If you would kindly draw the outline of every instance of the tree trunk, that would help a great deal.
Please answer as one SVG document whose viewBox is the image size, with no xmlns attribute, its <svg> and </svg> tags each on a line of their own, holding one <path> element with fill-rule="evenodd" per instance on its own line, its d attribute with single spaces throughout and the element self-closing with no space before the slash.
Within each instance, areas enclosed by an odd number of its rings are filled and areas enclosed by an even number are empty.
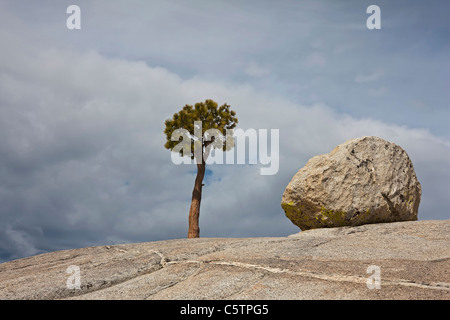
<svg viewBox="0 0 450 320">
<path fill-rule="evenodd" d="M 198 238 L 200 233 L 199 224 L 200 205 L 201 201 L 202 189 L 202 184 L 205 172 L 205 163 L 203 160 L 202 163 L 197 164 L 197 174 L 193 191 L 191 205 L 189 213 L 189 221 L 188 238 Z"/>
</svg>

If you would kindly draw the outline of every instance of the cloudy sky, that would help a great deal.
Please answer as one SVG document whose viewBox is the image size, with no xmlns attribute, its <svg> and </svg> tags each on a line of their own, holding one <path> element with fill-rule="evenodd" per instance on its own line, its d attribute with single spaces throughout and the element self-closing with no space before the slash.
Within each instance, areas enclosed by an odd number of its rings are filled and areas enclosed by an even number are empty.
<svg viewBox="0 0 450 320">
<path fill-rule="evenodd" d="M 418 219 L 450 219 L 448 197 L 450 189 L 450 29 L 448 1 L 365 0 L 351 1 L 268 1 L 264 0 L 200 1 L 88 0 L 52 1 L 0 0 L 0 262 L 50 251 L 97 245 L 182 238 L 187 235 L 187 220 L 196 167 L 172 164 L 169 150 L 164 149 L 164 121 L 183 106 L 210 98 L 221 104 L 227 102 L 236 111 L 241 129 L 280 129 L 280 169 L 276 175 L 262 177 L 259 165 L 210 165 L 206 178 L 200 217 L 201 237 L 283 236 L 300 231 L 285 217 L 280 205 L 282 193 L 295 172 L 312 156 L 328 152 L 347 139 L 374 134 L 402 146 L 411 158 L 423 190 Z M 68 30 L 66 7 L 75 3 L 81 8 L 81 30 Z M 381 7 L 381 30 L 368 30 L 366 9 L 371 3 Z"/>
</svg>

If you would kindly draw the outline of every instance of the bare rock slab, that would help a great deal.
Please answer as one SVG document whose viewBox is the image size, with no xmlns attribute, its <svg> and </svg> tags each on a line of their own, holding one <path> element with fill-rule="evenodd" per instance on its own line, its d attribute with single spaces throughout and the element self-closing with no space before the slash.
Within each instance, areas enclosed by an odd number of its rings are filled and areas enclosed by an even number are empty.
<svg viewBox="0 0 450 320">
<path fill-rule="evenodd" d="M 356 226 L 367 224 L 417 220 L 421 194 L 421 186 L 416 176 L 413 165 L 408 155 L 400 146 L 377 137 L 370 136 L 350 140 L 338 146 L 328 154 L 320 155 L 311 158 L 304 167 L 296 173 L 288 185 L 282 197 L 281 205 L 287 217 L 302 230 L 327 227 Z"/>
<path fill-rule="evenodd" d="M 287 299 L 450 299 L 450 220 L 440 221 L 422 221 L 370 224 L 356 227 L 324 228 L 305 231 L 286 237 L 248 238 L 235 239 L 227 238 L 211 238 L 183 239 L 74 249 L 43 254 L 0 264 L 0 299 L 121 299 L 173 300 L 178 299 Z M 75 274 L 67 272 L 70 266 L 78 266 L 80 285 L 78 289 L 68 285 Z M 371 271 L 374 265 L 379 270 L 380 288 L 374 288 L 368 285 L 374 275 Z"/>
</svg>

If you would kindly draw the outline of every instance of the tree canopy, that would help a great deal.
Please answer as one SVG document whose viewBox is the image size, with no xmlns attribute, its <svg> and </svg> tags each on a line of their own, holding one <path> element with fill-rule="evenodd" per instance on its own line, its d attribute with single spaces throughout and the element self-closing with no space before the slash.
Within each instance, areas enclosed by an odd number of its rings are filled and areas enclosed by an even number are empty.
<svg viewBox="0 0 450 320">
<path fill-rule="evenodd" d="M 228 104 L 219 105 L 214 101 L 209 99 L 204 102 L 199 102 L 194 105 L 186 105 L 178 112 L 174 114 L 172 118 L 165 121 L 165 128 L 164 132 L 167 140 L 164 147 L 172 151 L 180 142 L 180 140 L 173 140 L 172 134 L 178 129 L 183 129 L 187 130 L 191 144 L 190 153 L 190 157 L 194 160 L 194 144 L 202 144 L 200 149 L 204 153 L 209 150 L 205 149 L 217 139 L 217 135 L 209 138 L 208 133 L 215 131 L 210 129 L 218 130 L 222 136 L 223 141 L 233 139 L 229 132 L 235 127 L 238 122 L 235 111 L 231 110 Z M 230 143 L 215 144 L 214 147 L 220 146 L 225 151 L 234 145 Z M 201 121 L 201 138 L 196 130 L 195 121 Z M 182 149 L 179 150 L 181 156 L 185 156 Z"/>
</svg>

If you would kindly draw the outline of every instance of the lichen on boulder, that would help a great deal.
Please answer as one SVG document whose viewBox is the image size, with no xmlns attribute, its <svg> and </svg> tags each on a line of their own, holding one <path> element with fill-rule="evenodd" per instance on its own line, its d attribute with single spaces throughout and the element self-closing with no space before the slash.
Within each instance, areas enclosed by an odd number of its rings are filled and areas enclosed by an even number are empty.
<svg viewBox="0 0 450 320">
<path fill-rule="evenodd" d="M 413 165 L 408 155 L 400 146 L 377 137 L 372 136 L 353 139 L 338 146 L 328 154 L 316 156 L 310 159 L 305 166 L 298 171 L 288 185 L 283 195 L 281 205 L 287 217 L 302 230 L 326 227 L 357 226 L 363 224 L 417 220 L 421 194 L 421 186 L 414 171 Z"/>
</svg>

